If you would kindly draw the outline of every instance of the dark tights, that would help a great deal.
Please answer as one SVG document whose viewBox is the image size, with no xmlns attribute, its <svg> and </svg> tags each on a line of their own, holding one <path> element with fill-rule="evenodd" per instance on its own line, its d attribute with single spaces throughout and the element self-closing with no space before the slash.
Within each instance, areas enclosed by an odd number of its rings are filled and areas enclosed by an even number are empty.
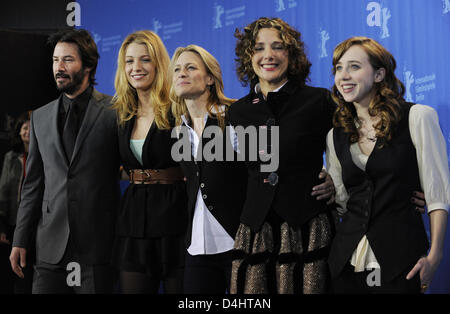
<svg viewBox="0 0 450 314">
<path fill-rule="evenodd" d="M 125 294 L 157 294 L 160 289 L 161 280 L 163 285 L 162 288 L 162 293 L 167 294 L 178 294 L 183 292 L 183 269 L 179 269 L 172 272 L 172 274 L 163 279 L 152 277 L 144 273 L 137 272 L 121 271 L 120 274 L 120 282 L 121 292 Z"/>
</svg>

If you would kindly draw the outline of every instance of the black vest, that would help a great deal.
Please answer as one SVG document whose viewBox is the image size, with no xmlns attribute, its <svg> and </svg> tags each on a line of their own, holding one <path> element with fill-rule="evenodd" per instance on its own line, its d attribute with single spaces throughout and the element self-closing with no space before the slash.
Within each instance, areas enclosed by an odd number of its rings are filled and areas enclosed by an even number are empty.
<svg viewBox="0 0 450 314">
<path fill-rule="evenodd" d="M 365 172 L 359 168 L 353 163 L 350 151 L 350 143 L 348 133 L 344 133 L 342 128 L 335 128 L 333 135 L 335 150 L 342 167 L 342 178 L 349 196 L 347 204 L 347 211 L 336 228 L 336 236 L 333 242 L 329 258 L 330 269 L 333 276 L 337 276 L 350 259 L 360 240 L 365 233 L 381 268 L 381 277 L 383 282 L 388 282 L 408 267 L 412 267 L 421 256 L 426 254 L 429 245 L 421 215 L 410 201 L 413 191 L 421 189 L 415 148 L 410 137 L 408 118 L 410 108 L 412 104 L 404 104 L 403 117 L 400 122 L 391 141 L 380 148 L 383 139 L 378 139 L 375 147 L 368 159 Z"/>
<path fill-rule="evenodd" d="M 194 160 L 191 154 L 189 160 L 184 160 L 179 163 L 187 179 L 188 207 L 188 226 L 186 242 L 186 248 L 191 244 L 192 224 L 199 187 L 206 206 L 214 217 L 224 228 L 230 236 L 234 239 L 238 227 L 240 222 L 239 220 L 245 199 L 247 187 L 247 171 L 244 162 L 237 161 L 237 156 L 235 152 L 233 161 L 205 161 L 204 156 L 201 161 Z M 206 138 L 202 135 L 198 149 L 197 157 L 202 149 L 212 138 Z M 208 117 L 205 127 L 218 124 L 216 119 Z M 227 143 L 223 136 L 223 149 L 225 159 L 225 149 L 232 147 L 230 142 Z M 225 129 L 223 135 L 229 131 Z"/>
</svg>

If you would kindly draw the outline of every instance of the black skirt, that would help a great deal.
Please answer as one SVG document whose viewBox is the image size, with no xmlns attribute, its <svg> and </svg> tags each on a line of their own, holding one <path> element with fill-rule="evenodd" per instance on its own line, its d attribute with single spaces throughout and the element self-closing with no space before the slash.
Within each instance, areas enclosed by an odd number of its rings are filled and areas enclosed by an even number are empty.
<svg viewBox="0 0 450 314">
<path fill-rule="evenodd" d="M 151 237 L 142 238 L 128 237 L 119 237 L 116 239 L 114 259 L 118 269 L 122 271 L 146 273 L 145 274 L 154 278 L 164 279 L 171 276 L 174 272 L 184 268 L 185 249 L 185 234 L 175 236 Z"/>
</svg>

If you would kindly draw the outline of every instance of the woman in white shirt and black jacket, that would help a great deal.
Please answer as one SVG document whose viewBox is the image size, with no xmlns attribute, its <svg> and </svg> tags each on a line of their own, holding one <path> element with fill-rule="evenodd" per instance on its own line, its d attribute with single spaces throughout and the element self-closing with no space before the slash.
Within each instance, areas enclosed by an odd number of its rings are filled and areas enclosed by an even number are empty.
<svg viewBox="0 0 450 314">
<path fill-rule="evenodd" d="M 334 119 L 334 129 L 327 135 L 327 166 L 336 188 L 336 201 L 342 208 L 342 220 L 337 226 L 329 257 L 333 291 L 337 293 L 417 293 L 426 291 L 442 258 L 444 237 L 450 201 L 450 181 L 445 142 L 440 130 L 436 112 L 431 107 L 404 102 L 404 87 L 394 74 L 396 63 L 391 54 L 376 41 L 365 37 L 352 37 L 341 43 L 335 48 L 333 59 L 333 71 L 336 79 L 331 93 L 338 106 Z M 413 191 L 424 190 L 430 218 L 431 240 L 430 250 L 421 215 L 413 209 L 410 199 Z"/>
<path fill-rule="evenodd" d="M 186 251 L 184 286 L 183 292 L 187 294 L 223 294 L 229 289 L 231 273 L 231 253 L 246 192 L 247 174 L 243 162 L 238 162 L 232 137 L 224 135 L 231 130 L 226 127 L 225 113 L 228 107 L 233 101 L 224 95 L 222 77 L 219 64 L 215 58 L 203 48 L 195 45 L 190 45 L 184 48 L 179 46 L 172 57 L 170 69 L 173 78 L 171 91 L 172 109 L 176 122 L 178 135 L 181 141 L 186 136 L 188 145 L 175 152 L 181 154 L 174 157 L 179 160 L 187 181 L 188 203 L 188 226 L 186 242 L 187 252 Z M 214 141 L 219 140 L 223 149 L 223 159 L 212 160 L 208 158 L 206 147 L 211 140 L 205 129 L 219 131 Z M 227 147 L 233 150 L 234 161 L 225 161 Z M 184 149 L 190 152 L 186 156 Z M 188 158 L 181 158 L 182 154 Z"/>
</svg>

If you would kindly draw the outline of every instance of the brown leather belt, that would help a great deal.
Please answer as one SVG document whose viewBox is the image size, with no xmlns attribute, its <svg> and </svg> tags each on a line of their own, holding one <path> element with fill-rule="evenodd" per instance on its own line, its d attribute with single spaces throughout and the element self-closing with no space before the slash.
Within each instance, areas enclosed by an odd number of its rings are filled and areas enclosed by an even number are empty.
<svg viewBox="0 0 450 314">
<path fill-rule="evenodd" d="M 130 183 L 137 184 L 172 184 L 178 181 L 184 181 L 184 175 L 180 167 L 171 167 L 173 168 L 159 169 L 132 169 L 129 171 Z"/>
</svg>

